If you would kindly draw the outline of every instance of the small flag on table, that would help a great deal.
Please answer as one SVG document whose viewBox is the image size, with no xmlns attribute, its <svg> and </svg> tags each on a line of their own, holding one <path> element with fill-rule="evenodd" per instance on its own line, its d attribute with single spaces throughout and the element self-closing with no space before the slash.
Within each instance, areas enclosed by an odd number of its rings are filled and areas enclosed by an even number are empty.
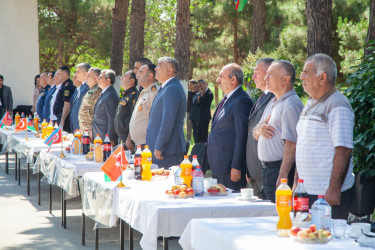
<svg viewBox="0 0 375 250">
<path fill-rule="evenodd" d="M 112 180 L 110 181 L 115 181 L 120 177 L 122 173 L 126 168 L 128 164 L 128 162 L 125 155 L 125 152 L 122 145 L 120 145 L 111 155 L 106 161 L 101 168 L 101 170 Z"/>
<path fill-rule="evenodd" d="M 27 126 L 28 122 L 27 123 L 27 118 L 22 118 L 18 124 L 15 128 L 15 130 L 13 131 L 18 132 L 27 130 Z"/>
<path fill-rule="evenodd" d="M 32 124 L 28 118 L 27 120 L 27 129 L 34 132 L 37 132 Z"/>
<path fill-rule="evenodd" d="M 49 146 L 51 146 L 53 144 L 57 144 L 62 142 L 62 128 L 60 127 L 54 131 L 54 132 L 43 142 Z"/>
<path fill-rule="evenodd" d="M 1 128 L 5 126 L 9 126 L 11 125 L 13 121 L 10 116 L 8 111 L 7 110 L 1 120 L 0 127 Z"/>
</svg>

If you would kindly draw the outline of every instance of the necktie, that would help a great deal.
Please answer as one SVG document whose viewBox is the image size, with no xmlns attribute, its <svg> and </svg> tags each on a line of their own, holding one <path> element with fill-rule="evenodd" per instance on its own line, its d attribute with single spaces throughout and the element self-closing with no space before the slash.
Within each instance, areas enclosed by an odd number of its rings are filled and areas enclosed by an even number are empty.
<svg viewBox="0 0 375 250">
<path fill-rule="evenodd" d="M 215 115 L 215 119 L 216 119 L 224 104 L 227 99 L 227 98 L 226 94 L 220 103 L 218 107 Z"/>
<path fill-rule="evenodd" d="M 80 90 L 79 88 L 74 98 L 73 103 L 75 103 L 79 97 L 80 95 Z"/>
<path fill-rule="evenodd" d="M 257 101 L 254 109 L 256 109 L 261 101 L 264 97 L 266 94 L 263 92 L 260 96 Z"/>
</svg>

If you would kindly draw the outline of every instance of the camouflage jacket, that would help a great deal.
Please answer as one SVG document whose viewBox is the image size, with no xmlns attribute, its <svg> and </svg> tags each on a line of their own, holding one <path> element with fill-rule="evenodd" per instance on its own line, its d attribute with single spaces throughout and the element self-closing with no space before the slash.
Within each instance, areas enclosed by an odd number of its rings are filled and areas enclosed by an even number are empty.
<svg viewBox="0 0 375 250">
<path fill-rule="evenodd" d="M 81 131 L 84 132 L 85 130 L 90 131 L 92 130 L 92 127 L 94 112 L 95 105 L 102 91 L 100 87 L 96 85 L 87 92 L 84 96 L 81 103 L 78 116 L 79 122 L 79 126 Z"/>
</svg>

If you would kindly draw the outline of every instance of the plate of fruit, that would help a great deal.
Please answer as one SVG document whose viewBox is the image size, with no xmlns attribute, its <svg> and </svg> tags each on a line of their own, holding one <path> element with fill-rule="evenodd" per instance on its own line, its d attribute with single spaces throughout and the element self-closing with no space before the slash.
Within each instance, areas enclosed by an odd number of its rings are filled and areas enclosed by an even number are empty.
<svg viewBox="0 0 375 250">
<path fill-rule="evenodd" d="M 194 192 L 192 188 L 188 188 L 186 184 L 183 184 L 179 185 L 173 185 L 171 189 L 167 190 L 166 189 L 166 193 L 170 199 L 182 199 L 193 198 L 194 196 Z"/>
<path fill-rule="evenodd" d="M 300 228 L 296 226 L 293 226 L 290 230 L 290 235 L 294 237 L 297 242 L 304 243 L 319 244 L 323 244 L 328 242 L 331 240 L 332 236 L 330 232 L 322 229 L 318 230 L 316 226 L 317 225 L 310 225 L 310 227 L 308 228 Z"/>
<path fill-rule="evenodd" d="M 225 196 L 229 195 L 232 191 L 231 189 L 227 189 L 223 184 L 216 184 L 214 185 L 213 185 L 207 189 L 207 194 L 210 196 Z"/>
</svg>

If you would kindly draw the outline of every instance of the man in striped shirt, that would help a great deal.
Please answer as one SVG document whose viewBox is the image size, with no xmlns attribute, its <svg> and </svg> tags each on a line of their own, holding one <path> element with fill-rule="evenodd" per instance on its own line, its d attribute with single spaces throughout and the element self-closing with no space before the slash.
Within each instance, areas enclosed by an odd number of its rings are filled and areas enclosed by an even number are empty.
<svg viewBox="0 0 375 250">
<path fill-rule="evenodd" d="M 350 154 L 353 147 L 353 138 L 354 114 L 348 99 L 335 88 L 335 83 L 337 76 L 337 70 L 335 62 L 328 56 L 324 54 L 317 54 L 308 58 L 305 63 L 303 71 L 300 77 L 303 82 L 303 87 L 305 91 L 311 97 L 306 104 L 301 114 L 297 127 L 296 165 L 297 169 L 296 177 L 304 180 L 305 187 L 309 195 L 309 201 L 310 207 L 317 198 L 317 195 L 325 195 L 325 199 L 332 207 L 332 219 L 347 219 L 349 211 L 350 204 L 353 197 L 353 191 L 352 187 L 354 183 L 353 167 Z"/>
</svg>

